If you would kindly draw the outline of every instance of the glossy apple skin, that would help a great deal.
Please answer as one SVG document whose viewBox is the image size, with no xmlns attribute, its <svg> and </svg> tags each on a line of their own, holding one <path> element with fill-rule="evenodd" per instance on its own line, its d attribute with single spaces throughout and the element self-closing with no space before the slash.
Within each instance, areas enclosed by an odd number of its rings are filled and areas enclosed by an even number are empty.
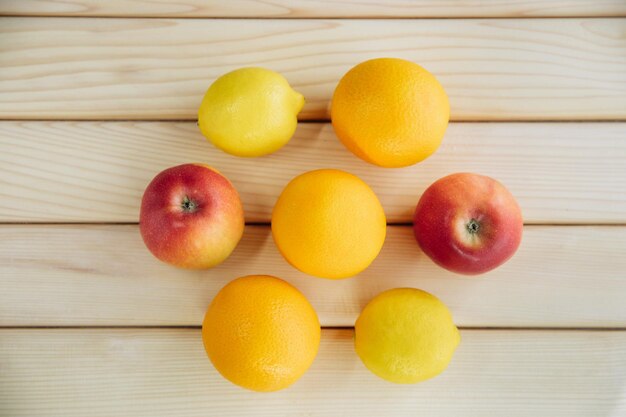
<svg viewBox="0 0 626 417">
<path fill-rule="evenodd" d="M 242 205 L 238 193 L 229 180 L 211 167 L 201 164 L 184 164 L 167 169 L 158 174 L 147 187 L 143 196 L 140 215 L 140 231 L 145 244 L 152 254 L 162 261 L 182 268 L 195 269 L 203 269 L 212 267 L 224 261 L 236 247 L 243 233 L 245 223 Z M 185 209 L 185 201 L 189 201 Z"/>
<path fill-rule="evenodd" d="M 485 273 L 499 266 L 511 258 L 520 245 L 523 231 L 523 220 L 520 208 L 512 194 L 499 182 L 489 177 L 470 173 L 457 173 L 439 179 L 426 190 L 420 199 L 415 211 L 413 228 L 417 242 L 424 252 L 436 263 L 446 269 L 460 274 L 473 275 Z M 472 232 L 472 226 L 477 227 L 476 231 Z"/>
</svg>

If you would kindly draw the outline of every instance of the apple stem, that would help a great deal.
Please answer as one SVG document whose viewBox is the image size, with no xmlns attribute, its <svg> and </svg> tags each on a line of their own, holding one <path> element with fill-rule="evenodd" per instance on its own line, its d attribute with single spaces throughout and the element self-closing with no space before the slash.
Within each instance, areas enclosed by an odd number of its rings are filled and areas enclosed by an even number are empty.
<svg viewBox="0 0 626 417">
<path fill-rule="evenodd" d="M 480 226 L 479 222 L 474 219 L 471 219 L 467 224 L 466 226 L 468 231 L 470 234 L 474 234 L 477 233 L 480 228 Z"/>
<path fill-rule="evenodd" d="M 194 201 L 190 200 L 188 196 L 185 196 L 181 205 L 182 210 L 185 212 L 189 212 L 191 213 L 195 211 L 197 207 L 197 205 Z"/>
</svg>

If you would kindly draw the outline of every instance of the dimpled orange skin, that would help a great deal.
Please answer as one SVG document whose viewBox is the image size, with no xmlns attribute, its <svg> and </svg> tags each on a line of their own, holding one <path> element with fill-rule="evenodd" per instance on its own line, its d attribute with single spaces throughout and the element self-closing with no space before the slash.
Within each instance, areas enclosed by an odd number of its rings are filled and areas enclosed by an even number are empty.
<svg viewBox="0 0 626 417">
<path fill-rule="evenodd" d="M 347 148 L 363 160 L 382 167 L 402 167 L 412 165 L 425 159 L 437 150 L 441 143 L 448 124 L 450 111 L 448 99 L 444 89 L 432 74 L 413 62 L 395 58 L 381 58 L 362 62 L 346 73 L 337 86 L 332 99 L 331 110 L 332 125 L 338 137 Z"/>
<path fill-rule="evenodd" d="M 236 279 L 221 289 L 209 306 L 203 322 L 202 335 L 204 346 L 211 361 L 220 374 L 233 383 L 250 390 L 262 392 L 276 391 L 288 387 L 301 377 L 311 365 L 318 351 L 321 333 L 320 324 L 316 313 L 305 297 L 296 288 L 279 278 L 263 275 L 252 275 Z"/>
<path fill-rule="evenodd" d="M 382 207 L 377 197 L 368 185 L 356 176 L 343 171 L 331 169 L 321 169 L 302 174 L 293 179 L 282 192 L 274 208 L 272 215 L 272 232 L 274 240 L 280 252 L 291 265 L 303 272 L 318 277 L 332 279 L 340 279 L 353 276 L 366 269 L 377 256 L 383 245 L 386 233 L 386 218 Z"/>
</svg>

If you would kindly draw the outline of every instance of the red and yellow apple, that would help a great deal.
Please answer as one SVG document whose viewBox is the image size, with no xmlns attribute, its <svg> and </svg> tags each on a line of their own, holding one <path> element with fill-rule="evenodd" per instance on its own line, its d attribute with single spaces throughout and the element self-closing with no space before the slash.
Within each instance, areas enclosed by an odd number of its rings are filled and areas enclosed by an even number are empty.
<svg viewBox="0 0 626 417">
<path fill-rule="evenodd" d="M 414 214 L 414 233 L 420 247 L 434 262 L 444 268 L 457 273 L 471 275 L 481 274 L 496 268 L 513 256 L 520 244 L 523 230 L 523 220 L 520 208 L 512 194 L 499 182 L 490 177 L 469 173 L 456 173 L 437 180 L 424 193 L 420 199 Z"/>
<path fill-rule="evenodd" d="M 153 255 L 162 261 L 179 267 L 193 269 L 203 269 L 212 267 L 224 261 L 236 247 L 242 236 L 245 222 L 242 205 L 237 191 L 227 178 L 211 167 L 201 164 L 184 164 L 167 169 L 158 174 L 147 187 L 143 196 L 140 215 L 140 232 L 147 247 Z"/>
</svg>

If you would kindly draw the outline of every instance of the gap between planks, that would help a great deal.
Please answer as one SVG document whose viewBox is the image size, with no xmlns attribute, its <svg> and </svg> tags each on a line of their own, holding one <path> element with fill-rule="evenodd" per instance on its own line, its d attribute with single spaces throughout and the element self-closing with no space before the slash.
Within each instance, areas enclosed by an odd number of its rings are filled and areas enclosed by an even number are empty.
<svg viewBox="0 0 626 417">
<path fill-rule="evenodd" d="M 356 18 L 379 19 L 412 18 L 420 19 L 437 18 L 485 18 L 598 17 L 613 17 L 626 16 L 626 4 L 619 0 L 545 0 L 541 2 L 522 0 L 451 0 L 373 1 L 369 0 L 353 1 L 275 0 L 271 2 L 256 0 L 249 1 L 233 0 L 222 2 L 208 0 L 154 1 L 128 0 L 124 1 L 70 0 L 55 2 L 51 0 L 4 0 L 0 5 L 0 15 L 15 16 L 86 17 L 135 17 L 162 18 L 166 17 L 187 18 L 230 18 L 283 19 L 319 18 L 328 19 L 338 18 L 349 19 Z"/>
<path fill-rule="evenodd" d="M 148 330 L 156 330 L 160 329 L 167 330 L 175 329 L 186 330 L 199 330 L 203 327 L 199 325 L 61 325 L 63 326 L 20 325 L 12 326 L 0 325 L 0 331 L 5 330 L 110 330 L 123 330 L 127 329 Z M 516 327 L 514 326 L 457 326 L 458 330 L 473 331 L 562 331 L 605 332 L 605 331 L 616 332 L 626 331 L 626 327 L 547 327 L 525 326 Z M 355 326 L 334 326 L 322 325 L 320 329 L 331 330 L 353 330 Z"/>
<path fill-rule="evenodd" d="M 515 19 L 536 20 L 543 20 L 596 19 L 621 18 L 626 17 L 626 14 L 614 15 L 574 16 L 522 16 L 518 17 L 506 16 L 480 16 L 458 17 L 435 16 L 429 17 L 410 17 L 405 16 L 377 17 L 363 17 L 359 16 L 353 17 L 291 17 L 287 18 L 267 17 L 258 16 L 254 17 L 237 16 L 233 17 L 221 16 L 202 17 L 180 16 L 159 16 L 133 15 L 127 16 L 105 15 L 92 16 L 78 15 L 12 14 L 0 14 L 0 18 L 49 19 L 114 19 L 121 20 L 125 19 L 144 20 L 161 20 L 165 19 L 211 21 L 213 20 L 218 21 L 224 20 L 233 21 L 257 21 L 280 20 L 304 20 L 337 21 L 373 21 L 388 20 L 392 21 L 396 20 L 411 21 L 446 20 L 511 20 Z"/>
<path fill-rule="evenodd" d="M 1 221 L 0 226 L 59 226 L 65 225 L 76 226 L 134 226 L 139 225 L 139 222 L 85 222 L 61 221 L 57 222 L 41 221 L 42 222 L 32 221 L 27 222 L 19 221 L 12 222 L 10 221 Z M 525 222 L 523 226 L 546 226 L 569 227 L 615 227 L 626 226 L 626 222 L 608 223 L 597 223 L 591 222 L 573 223 Z M 414 223 L 400 222 L 388 222 L 386 226 L 412 227 Z M 271 226 L 271 222 L 246 222 L 245 226 Z"/>
<path fill-rule="evenodd" d="M 24 123 L 28 122 L 37 123 L 143 123 L 147 124 L 152 123 L 190 123 L 197 122 L 197 118 L 165 119 L 148 119 L 100 118 L 88 119 L 90 118 L 75 118 L 67 117 L 62 119 L 48 118 L 22 118 L 0 117 L 0 122 L 11 122 Z M 511 119 L 483 120 L 469 119 L 455 119 L 449 121 L 449 124 L 482 124 L 480 125 L 500 124 L 599 124 L 626 123 L 625 120 L 617 119 L 582 119 L 578 120 L 548 119 L 525 120 Z M 306 119 L 298 120 L 299 125 L 331 124 L 330 118 L 321 118 L 319 119 Z"/>
</svg>

